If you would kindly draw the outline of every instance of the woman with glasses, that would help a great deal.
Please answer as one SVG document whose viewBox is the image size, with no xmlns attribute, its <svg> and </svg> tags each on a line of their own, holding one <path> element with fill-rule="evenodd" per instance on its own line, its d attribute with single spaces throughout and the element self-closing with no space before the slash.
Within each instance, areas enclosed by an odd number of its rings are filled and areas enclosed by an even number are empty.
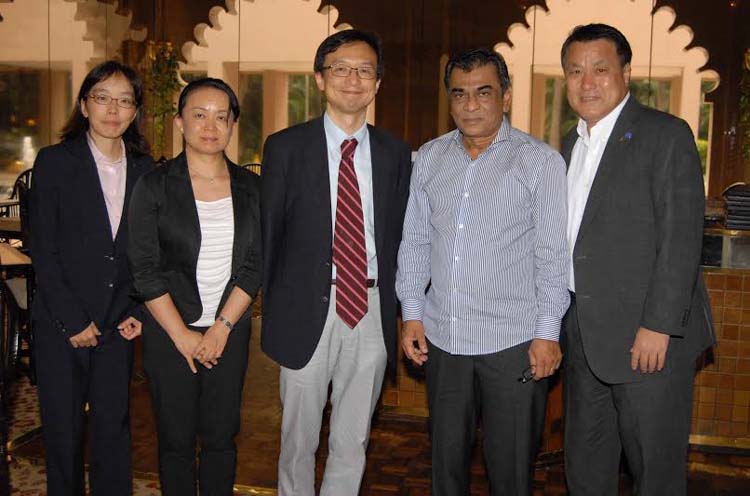
<svg viewBox="0 0 750 496">
<path fill-rule="evenodd" d="M 183 135 L 184 152 L 143 177 L 136 186 L 130 206 L 130 258 L 133 269 L 136 290 L 148 310 L 144 320 L 144 360 L 157 421 L 161 488 L 165 496 L 195 495 L 199 484 L 201 495 L 231 495 L 235 476 L 236 450 L 234 439 L 239 430 L 241 394 L 247 365 L 250 331 L 249 306 L 261 282 L 259 195 L 259 177 L 228 161 L 225 152 L 240 112 L 236 94 L 220 79 L 203 78 L 192 82 L 184 88 L 179 98 L 175 124 Z M 197 437 L 200 441 L 199 471 L 196 478 L 195 455 Z"/>
<path fill-rule="evenodd" d="M 85 78 L 79 90 L 74 111 L 62 130 L 60 143 L 41 149 L 35 161 L 30 203 L 31 254 L 38 284 L 32 311 L 35 339 L 34 348 L 47 471 L 47 495 L 84 495 L 84 424 L 88 405 L 88 454 L 90 495 L 130 495 L 132 491 L 129 418 L 129 383 L 132 365 L 132 339 L 141 333 L 141 323 L 136 315 L 136 303 L 130 298 L 132 279 L 126 255 L 128 239 L 127 201 L 138 178 L 153 166 L 145 139 L 139 129 L 143 91 L 141 80 L 131 68 L 113 60 L 97 65 Z"/>
</svg>

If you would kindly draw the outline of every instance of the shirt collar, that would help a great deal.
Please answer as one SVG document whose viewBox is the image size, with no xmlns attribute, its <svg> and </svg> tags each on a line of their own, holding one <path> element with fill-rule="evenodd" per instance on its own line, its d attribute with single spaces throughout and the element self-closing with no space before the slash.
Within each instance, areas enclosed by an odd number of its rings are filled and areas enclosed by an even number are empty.
<svg viewBox="0 0 750 496">
<path fill-rule="evenodd" d="M 121 165 L 124 160 L 126 152 L 123 140 L 120 139 L 122 153 L 119 159 L 113 160 L 108 157 L 99 150 L 89 132 L 86 133 L 86 134 L 89 147 L 95 160 L 96 164 L 102 164 L 112 166 L 117 166 Z"/>
<path fill-rule="evenodd" d="M 619 104 L 603 118 L 593 127 L 589 136 L 587 124 L 584 119 L 579 119 L 577 127 L 577 134 L 587 143 L 603 139 L 608 139 L 621 112 L 630 96 L 629 91 Z"/>
<path fill-rule="evenodd" d="M 338 147 L 343 141 L 351 138 L 355 138 L 359 144 L 362 144 L 367 132 L 367 121 L 361 127 L 351 135 L 348 134 L 338 127 L 328 115 L 327 113 L 324 113 L 324 128 L 327 135 L 333 142 L 332 144 Z"/>
<path fill-rule="evenodd" d="M 508 140 L 510 137 L 511 131 L 511 127 L 508 121 L 507 116 L 504 115 L 501 124 L 500 128 L 492 142 L 487 149 L 489 149 L 496 145 L 497 143 Z M 463 136 L 462 132 L 457 128 L 454 132 L 453 139 L 462 149 L 464 148 L 463 141 Z"/>
</svg>

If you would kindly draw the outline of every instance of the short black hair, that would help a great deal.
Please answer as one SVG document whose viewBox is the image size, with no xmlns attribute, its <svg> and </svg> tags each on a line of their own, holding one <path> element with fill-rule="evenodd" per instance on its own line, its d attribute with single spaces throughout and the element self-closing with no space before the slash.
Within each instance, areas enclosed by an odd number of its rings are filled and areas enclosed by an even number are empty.
<svg viewBox="0 0 750 496">
<path fill-rule="evenodd" d="M 81 108 L 81 102 L 87 98 L 91 90 L 95 85 L 116 75 L 122 75 L 131 84 L 136 105 L 136 117 L 126 130 L 122 137 L 123 141 L 128 152 L 145 155 L 149 153 L 149 145 L 140 130 L 143 118 L 141 110 L 144 97 L 144 88 L 142 80 L 134 69 L 116 60 L 108 60 L 97 65 L 86 75 L 79 89 L 75 106 L 71 114 L 62 129 L 60 135 L 62 141 L 74 140 L 86 133 L 89 128 L 89 121 L 83 114 Z"/>
<path fill-rule="evenodd" d="M 235 93 L 230 86 L 221 79 L 205 77 L 191 81 L 188 85 L 184 87 L 179 96 L 177 114 L 181 116 L 190 94 L 195 91 L 202 88 L 212 88 L 217 89 L 225 93 L 228 97 L 230 110 L 234 121 L 238 120 L 240 113 L 240 107 L 238 99 Z"/>
<path fill-rule="evenodd" d="M 465 72 L 469 72 L 479 67 L 482 67 L 490 64 L 494 65 L 500 82 L 503 93 L 510 88 L 510 77 L 508 72 L 507 65 L 503 57 L 493 50 L 486 48 L 476 48 L 453 55 L 449 60 L 445 68 L 444 83 L 446 89 L 450 91 L 450 77 L 454 69 L 458 68 Z"/>
<path fill-rule="evenodd" d="M 376 33 L 352 29 L 337 32 L 327 37 L 319 46 L 316 52 L 314 62 L 314 73 L 322 73 L 324 69 L 325 57 L 329 54 L 336 51 L 343 45 L 356 42 L 363 42 L 368 44 L 376 54 L 377 60 L 377 80 L 381 80 L 384 74 L 384 69 L 382 43 L 379 36 Z"/>
<path fill-rule="evenodd" d="M 570 45 L 575 42 L 586 42 L 595 41 L 601 39 L 607 39 L 614 43 L 620 62 L 622 68 L 631 62 L 632 58 L 632 49 L 626 37 L 617 29 L 610 25 L 599 23 L 591 23 L 593 24 L 579 25 L 573 29 L 563 44 L 561 50 L 561 65 L 565 65 L 565 56 Z"/>
</svg>

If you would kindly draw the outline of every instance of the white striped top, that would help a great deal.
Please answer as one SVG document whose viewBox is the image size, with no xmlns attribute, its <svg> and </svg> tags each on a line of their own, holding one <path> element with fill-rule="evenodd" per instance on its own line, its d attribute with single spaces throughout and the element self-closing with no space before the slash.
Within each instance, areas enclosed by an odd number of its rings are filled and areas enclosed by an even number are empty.
<svg viewBox="0 0 750 496">
<path fill-rule="evenodd" d="M 215 321 L 219 303 L 225 288 L 231 276 L 232 256 L 234 232 L 233 199 L 229 196 L 222 199 L 208 202 L 196 200 L 201 234 L 201 245 L 198 258 L 196 272 L 196 279 L 203 309 L 201 317 L 191 325 L 202 327 L 211 326 Z"/>
<path fill-rule="evenodd" d="M 455 130 L 423 145 L 417 155 L 411 179 L 410 194 L 399 255 L 396 287 L 404 320 L 422 320 L 429 341 L 450 354 L 473 355 L 494 353 L 536 338 L 558 340 L 561 320 L 569 304 L 566 223 L 567 218 L 565 165 L 561 156 L 545 144 L 515 129 L 505 119 L 493 143 L 473 161 L 465 151 L 460 132 Z"/>
</svg>

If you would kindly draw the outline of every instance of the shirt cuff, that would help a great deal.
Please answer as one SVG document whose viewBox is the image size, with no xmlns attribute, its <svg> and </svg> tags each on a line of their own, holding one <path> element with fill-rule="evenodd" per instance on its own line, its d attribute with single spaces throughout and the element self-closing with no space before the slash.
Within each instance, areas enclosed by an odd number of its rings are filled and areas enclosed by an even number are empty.
<svg viewBox="0 0 750 496">
<path fill-rule="evenodd" d="M 558 341 L 559 339 L 561 325 L 562 319 L 558 317 L 547 315 L 539 315 L 536 324 L 534 332 L 534 339 L 543 339 L 553 341 Z"/>
<path fill-rule="evenodd" d="M 415 320 L 422 321 L 424 312 L 424 300 L 416 299 L 406 299 L 401 301 L 402 317 L 402 321 Z"/>
</svg>

